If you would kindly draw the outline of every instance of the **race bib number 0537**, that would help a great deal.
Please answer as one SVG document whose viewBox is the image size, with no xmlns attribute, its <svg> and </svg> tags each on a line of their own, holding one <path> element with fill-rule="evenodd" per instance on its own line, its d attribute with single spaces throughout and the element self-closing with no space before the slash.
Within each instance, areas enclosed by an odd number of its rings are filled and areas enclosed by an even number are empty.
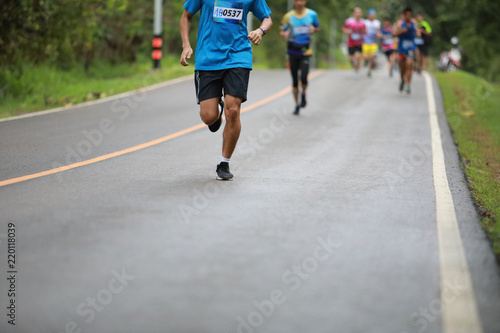
<svg viewBox="0 0 500 333">
<path fill-rule="evenodd" d="M 213 18 L 215 22 L 226 23 L 241 24 L 243 16 L 243 2 L 235 2 L 215 0 L 214 7 Z"/>
</svg>

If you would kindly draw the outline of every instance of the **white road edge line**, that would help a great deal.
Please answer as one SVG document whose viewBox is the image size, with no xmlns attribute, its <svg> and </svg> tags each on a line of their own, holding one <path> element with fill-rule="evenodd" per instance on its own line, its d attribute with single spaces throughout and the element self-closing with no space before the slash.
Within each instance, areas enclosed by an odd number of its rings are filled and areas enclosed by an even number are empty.
<svg viewBox="0 0 500 333">
<path fill-rule="evenodd" d="M 433 87 L 433 83 L 431 77 L 428 73 L 424 73 L 427 94 L 431 133 L 433 158 L 433 169 L 434 185 L 436 196 L 436 208 L 440 265 L 440 275 L 442 315 L 442 325 L 444 333 L 479 333 L 483 332 L 473 288 L 458 225 L 452 196 L 447 177 L 444 155 Z M 450 285 L 454 285 L 460 290 L 459 295 L 450 294 Z"/>
<path fill-rule="evenodd" d="M 99 104 L 108 102 L 129 96 L 138 93 L 148 92 L 154 90 L 165 87 L 171 85 L 179 83 L 192 79 L 192 74 L 170 80 L 162 82 L 149 86 L 130 91 L 93 101 L 86 102 L 67 107 L 61 107 L 47 110 L 43 111 L 36 111 L 22 115 L 5 118 L 0 119 L 0 122 L 12 121 L 15 120 L 34 117 L 55 113 L 72 110 L 80 108 L 87 107 Z"/>
</svg>

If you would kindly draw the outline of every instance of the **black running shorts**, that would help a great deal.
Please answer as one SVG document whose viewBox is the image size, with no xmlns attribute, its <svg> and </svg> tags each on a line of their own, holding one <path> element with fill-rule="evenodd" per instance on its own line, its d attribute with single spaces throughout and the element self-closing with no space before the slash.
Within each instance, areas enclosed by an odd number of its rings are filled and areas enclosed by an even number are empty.
<svg viewBox="0 0 500 333">
<path fill-rule="evenodd" d="M 195 84 L 197 101 L 198 105 L 200 102 L 208 99 L 220 97 L 224 94 L 239 98 L 244 102 L 247 100 L 247 93 L 250 73 L 250 69 L 244 68 L 231 68 L 229 69 L 210 71 L 199 70 L 195 71 Z"/>
<path fill-rule="evenodd" d="M 388 59 L 394 52 L 394 50 L 392 49 L 388 49 L 390 50 L 384 50 L 384 53 Z"/>
<path fill-rule="evenodd" d="M 350 56 L 351 56 L 358 52 L 358 53 L 362 53 L 362 45 L 358 45 L 360 46 L 348 47 L 348 52 Z"/>
</svg>

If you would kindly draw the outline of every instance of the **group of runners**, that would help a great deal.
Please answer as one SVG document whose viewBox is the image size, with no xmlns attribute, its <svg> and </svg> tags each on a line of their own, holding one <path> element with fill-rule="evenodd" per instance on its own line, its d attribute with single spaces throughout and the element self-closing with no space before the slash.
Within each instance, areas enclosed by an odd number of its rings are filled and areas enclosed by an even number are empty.
<svg viewBox="0 0 500 333">
<path fill-rule="evenodd" d="M 184 66 L 189 66 L 188 61 L 193 54 L 189 36 L 193 16 L 200 11 L 195 59 L 195 88 L 197 102 L 200 106 L 200 116 L 211 132 L 217 132 L 221 126 L 224 112 L 226 122 L 223 132 L 222 156 L 215 170 L 219 179 L 230 180 L 234 175 L 230 172 L 229 163 L 236 146 L 241 130 L 240 114 L 241 104 L 246 101 L 250 72 L 252 68 L 252 43 L 258 46 L 272 25 L 271 12 L 265 0 L 186 0 L 180 23 L 180 31 L 183 48 L 179 62 Z M 422 38 L 421 29 L 412 18 L 412 12 L 409 8 L 404 11 L 404 17 L 393 26 L 389 20 L 385 20 L 382 27 L 374 10 L 368 10 L 368 20 L 362 20 L 362 10 L 355 7 L 353 16 L 346 21 L 343 30 L 348 36 L 349 55 L 356 73 L 360 70 L 361 54 L 369 64 L 368 77 L 372 74 L 378 49 L 378 41 L 382 38 L 382 47 L 389 59 L 391 74 L 392 69 L 394 46 L 393 36 L 398 38 L 397 48 L 402 79 L 400 90 L 405 87 L 410 93 L 411 74 L 416 47 L 415 38 Z M 309 64 L 312 51 L 310 46 L 312 35 L 320 30 L 317 12 L 306 7 L 307 0 L 294 0 L 294 8 L 282 18 L 280 34 L 286 41 L 292 82 L 292 91 L 295 104 L 293 114 L 298 115 L 301 108 L 306 107 Z M 251 31 L 247 31 L 247 16 L 250 11 L 260 22 L 260 27 Z"/>
<path fill-rule="evenodd" d="M 383 18 L 383 25 L 376 18 L 376 13 L 375 9 L 369 9 L 367 19 L 363 19 L 363 13 L 361 8 L 357 7 L 353 10 L 353 15 L 346 20 L 342 29 L 347 36 L 347 42 L 349 58 L 356 76 L 359 76 L 362 60 L 368 65 L 367 77 L 371 77 L 375 64 L 375 58 L 379 48 L 379 39 L 383 51 L 388 60 L 389 76 L 393 77 L 393 71 L 399 63 L 401 81 L 398 90 L 402 91 L 406 89 L 407 93 L 411 93 L 411 79 L 413 70 L 420 72 L 428 67 L 428 48 L 432 31 L 429 24 L 424 19 L 423 14 L 418 14 L 416 19 L 413 18 L 413 12 L 411 8 L 404 9 L 399 20 L 393 24 L 389 18 Z"/>
</svg>

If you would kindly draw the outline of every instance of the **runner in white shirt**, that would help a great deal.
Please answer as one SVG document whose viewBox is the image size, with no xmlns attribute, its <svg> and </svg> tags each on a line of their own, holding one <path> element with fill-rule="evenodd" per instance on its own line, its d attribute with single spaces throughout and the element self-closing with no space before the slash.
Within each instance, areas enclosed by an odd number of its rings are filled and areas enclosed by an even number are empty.
<svg viewBox="0 0 500 333">
<path fill-rule="evenodd" d="M 364 20 L 366 28 L 366 33 L 364 37 L 364 42 L 362 47 L 362 51 L 365 62 L 369 62 L 368 77 L 371 77 L 372 72 L 375 67 L 375 59 L 378 49 L 378 39 L 382 37 L 381 32 L 381 25 L 380 21 L 376 19 L 376 11 L 373 9 L 369 9 L 367 13 L 368 13 L 368 19 Z"/>
</svg>

